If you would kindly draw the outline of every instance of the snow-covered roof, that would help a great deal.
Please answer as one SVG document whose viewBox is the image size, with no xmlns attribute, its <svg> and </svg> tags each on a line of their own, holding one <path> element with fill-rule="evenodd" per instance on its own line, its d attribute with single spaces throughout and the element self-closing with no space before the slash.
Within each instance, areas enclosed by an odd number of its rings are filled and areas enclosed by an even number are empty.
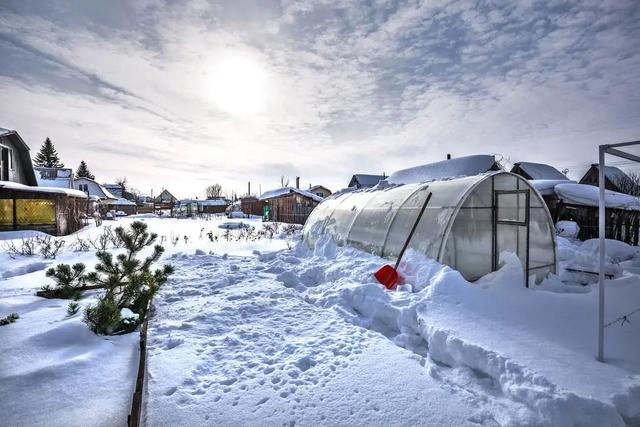
<svg viewBox="0 0 640 427">
<path fill-rule="evenodd" d="M 287 194 L 294 192 L 306 197 L 313 199 L 315 201 L 320 202 L 325 199 L 321 197 L 308 191 L 302 190 L 296 188 L 290 187 L 284 187 L 265 192 L 258 198 L 261 200 L 265 200 L 280 197 Z"/>
<path fill-rule="evenodd" d="M 494 156 L 490 155 L 473 155 L 450 159 L 396 171 L 387 178 L 387 182 L 394 184 L 403 184 L 418 183 L 430 181 L 447 179 L 466 176 L 472 176 L 487 172 L 496 169 L 496 162 Z"/>
<path fill-rule="evenodd" d="M 204 206 L 225 206 L 229 205 L 229 201 L 222 199 L 208 199 L 206 200 L 198 200 L 196 201 L 199 205 Z"/>
<path fill-rule="evenodd" d="M 74 187 L 76 187 L 76 184 L 84 180 L 85 181 L 95 184 L 99 190 L 103 193 L 103 196 L 102 196 L 98 194 L 94 194 L 96 195 L 102 199 L 115 200 L 119 199 L 111 193 L 103 186 L 94 180 L 91 179 L 86 177 L 81 177 L 79 178 L 75 178 L 74 181 Z M 89 186 L 90 193 L 92 188 L 90 187 Z"/>
<path fill-rule="evenodd" d="M 114 205 L 119 205 L 134 206 L 137 204 L 125 198 L 118 198 L 115 200 L 109 200 L 108 199 L 107 204 Z"/>
<path fill-rule="evenodd" d="M 605 177 L 611 181 L 615 183 L 623 182 L 626 180 L 630 179 L 627 174 L 620 169 L 614 166 L 605 166 Z M 591 165 L 597 170 L 599 170 L 599 165 L 597 164 Z"/>
<path fill-rule="evenodd" d="M 0 181 L 0 188 L 11 189 L 13 190 L 24 191 L 43 193 L 64 194 L 75 197 L 87 198 L 87 194 L 81 191 L 73 189 L 68 188 L 50 187 L 39 187 L 29 186 L 22 184 L 14 182 L 8 181 Z"/>
<path fill-rule="evenodd" d="M 535 188 L 536 188 L 541 195 L 551 195 L 555 194 L 554 187 L 559 184 L 572 183 L 576 183 L 575 181 L 564 179 L 536 179 L 527 181 Z"/>
<path fill-rule="evenodd" d="M 66 168 L 34 167 L 34 171 L 38 185 L 38 186 L 45 187 L 73 188 L 72 168 Z"/>
<path fill-rule="evenodd" d="M 567 203 L 597 207 L 599 204 L 599 188 L 591 185 L 571 183 L 563 183 L 555 186 L 555 191 L 558 197 Z M 611 208 L 631 210 L 640 210 L 640 198 L 609 190 L 605 190 L 605 203 L 606 207 Z"/>
<path fill-rule="evenodd" d="M 530 162 L 518 162 L 513 166 L 518 166 L 531 177 L 532 180 L 568 180 L 568 178 L 558 170 L 552 166 L 546 164 Z"/>
<path fill-rule="evenodd" d="M 354 174 L 351 180 L 350 186 L 354 186 L 356 183 L 364 187 L 372 187 L 378 184 L 382 179 L 383 181 L 386 177 L 382 175 L 358 174 Z"/>
</svg>

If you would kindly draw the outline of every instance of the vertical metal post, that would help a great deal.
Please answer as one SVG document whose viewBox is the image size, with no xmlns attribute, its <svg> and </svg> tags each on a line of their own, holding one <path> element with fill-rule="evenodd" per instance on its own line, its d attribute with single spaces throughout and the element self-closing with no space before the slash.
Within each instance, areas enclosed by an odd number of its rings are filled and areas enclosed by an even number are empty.
<svg viewBox="0 0 640 427">
<path fill-rule="evenodd" d="M 598 300 L 598 343 L 597 360 L 604 363 L 604 302 L 605 298 L 604 285 L 605 276 L 604 268 L 605 252 L 606 216 L 605 201 L 605 152 L 607 147 L 601 145 L 599 148 L 599 236 L 599 277 Z"/>
</svg>

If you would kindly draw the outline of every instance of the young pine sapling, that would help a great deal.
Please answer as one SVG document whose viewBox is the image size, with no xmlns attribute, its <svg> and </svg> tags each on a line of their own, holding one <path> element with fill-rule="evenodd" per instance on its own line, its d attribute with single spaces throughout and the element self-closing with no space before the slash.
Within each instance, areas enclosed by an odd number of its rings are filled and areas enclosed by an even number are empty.
<svg viewBox="0 0 640 427">
<path fill-rule="evenodd" d="M 121 227 L 115 228 L 115 233 L 120 240 L 126 251 L 114 257 L 111 253 L 104 251 L 96 252 L 99 262 L 95 267 L 95 271 L 90 273 L 86 277 L 87 281 L 104 288 L 105 292 L 98 300 L 97 305 L 86 307 L 84 320 L 92 331 L 101 334 L 114 334 L 131 332 L 138 324 L 123 321 L 121 314 L 122 309 L 127 308 L 139 315 L 137 319 L 144 319 L 149 301 L 174 270 L 171 265 L 164 265 L 163 268 L 151 271 L 151 267 L 160 257 L 165 249 L 159 245 L 155 245 L 151 254 L 142 260 L 137 257 L 142 250 L 153 245 L 157 238 L 157 234 L 147 232 L 147 224 L 137 221 L 132 223 L 128 231 Z"/>
</svg>

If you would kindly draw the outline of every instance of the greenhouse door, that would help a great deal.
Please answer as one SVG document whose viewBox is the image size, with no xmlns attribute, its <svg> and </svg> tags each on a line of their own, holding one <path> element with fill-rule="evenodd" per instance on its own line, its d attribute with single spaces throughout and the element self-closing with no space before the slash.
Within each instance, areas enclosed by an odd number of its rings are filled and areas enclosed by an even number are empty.
<svg viewBox="0 0 640 427">
<path fill-rule="evenodd" d="M 522 264 L 525 275 L 525 286 L 528 287 L 529 267 L 529 217 L 530 195 L 529 190 L 496 190 L 494 193 L 494 223 L 492 265 L 494 271 L 500 267 L 499 262 L 500 254 L 505 251 L 517 254 Z"/>
</svg>

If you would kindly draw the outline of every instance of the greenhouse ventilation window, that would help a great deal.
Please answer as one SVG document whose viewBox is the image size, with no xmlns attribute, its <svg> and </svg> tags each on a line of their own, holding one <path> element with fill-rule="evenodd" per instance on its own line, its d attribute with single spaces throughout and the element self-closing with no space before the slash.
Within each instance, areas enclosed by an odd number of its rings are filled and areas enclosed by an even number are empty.
<svg viewBox="0 0 640 427">
<path fill-rule="evenodd" d="M 373 254 L 392 259 L 397 257 L 428 193 L 432 192 L 433 196 L 417 228 L 409 247 L 457 270 L 468 280 L 475 280 L 499 267 L 499 254 L 505 251 L 517 254 L 529 279 L 528 283 L 539 282 L 550 273 L 556 273 L 556 256 L 555 235 L 551 217 L 539 193 L 522 178 L 514 174 L 500 171 L 473 176 L 418 184 L 408 184 L 379 189 L 354 191 L 327 198 L 312 212 L 304 227 L 303 236 L 310 246 L 323 234 L 330 234 L 338 244 L 352 246 Z"/>
</svg>

